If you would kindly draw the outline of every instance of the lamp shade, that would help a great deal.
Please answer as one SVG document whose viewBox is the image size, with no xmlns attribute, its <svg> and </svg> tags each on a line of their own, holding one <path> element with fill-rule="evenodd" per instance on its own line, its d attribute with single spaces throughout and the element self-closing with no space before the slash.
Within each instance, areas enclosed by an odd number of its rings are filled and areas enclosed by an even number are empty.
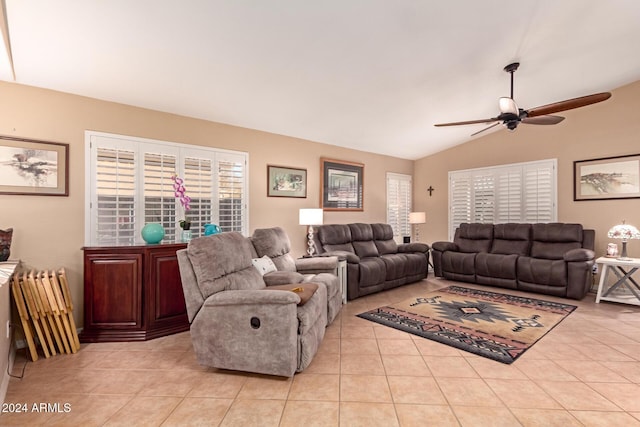
<svg viewBox="0 0 640 427">
<path fill-rule="evenodd" d="M 299 225 L 323 225 L 323 209 L 313 208 L 309 209 L 299 209 Z"/>
<path fill-rule="evenodd" d="M 517 115 L 519 115 L 519 110 L 513 99 L 509 97 L 501 97 L 499 100 L 499 106 L 501 113 L 509 113 Z"/>
<path fill-rule="evenodd" d="M 426 213 L 424 212 L 410 212 L 409 215 L 409 223 L 412 224 L 422 224 L 426 222 Z"/>
<path fill-rule="evenodd" d="M 609 230 L 608 235 L 609 238 L 613 238 L 625 240 L 636 239 L 640 239 L 640 231 L 635 227 L 631 225 L 626 224 L 623 222 L 622 224 L 616 225 Z"/>
</svg>

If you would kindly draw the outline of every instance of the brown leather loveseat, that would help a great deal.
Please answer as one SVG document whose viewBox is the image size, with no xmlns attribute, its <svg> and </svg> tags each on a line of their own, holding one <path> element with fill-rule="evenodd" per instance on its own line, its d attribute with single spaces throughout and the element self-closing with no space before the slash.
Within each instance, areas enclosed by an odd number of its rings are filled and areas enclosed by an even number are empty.
<svg viewBox="0 0 640 427">
<path fill-rule="evenodd" d="M 373 293 L 418 281 L 426 277 L 429 255 L 429 246 L 423 243 L 415 243 L 397 244 L 393 238 L 393 229 L 389 224 L 377 223 L 371 224 L 356 223 L 352 224 L 333 224 L 314 227 L 316 231 L 314 239 L 318 254 L 322 256 L 336 256 L 347 261 L 347 295 L 349 300 Z"/>
<path fill-rule="evenodd" d="M 592 275 L 595 255 L 593 251 L 595 234 L 594 230 L 585 229 L 579 224 L 555 223 L 523 224 L 474 224 L 462 223 L 455 233 L 454 242 L 433 242 L 432 249 L 435 275 L 448 279 L 577 299 L 582 299 L 588 292 L 592 282 Z"/>
</svg>

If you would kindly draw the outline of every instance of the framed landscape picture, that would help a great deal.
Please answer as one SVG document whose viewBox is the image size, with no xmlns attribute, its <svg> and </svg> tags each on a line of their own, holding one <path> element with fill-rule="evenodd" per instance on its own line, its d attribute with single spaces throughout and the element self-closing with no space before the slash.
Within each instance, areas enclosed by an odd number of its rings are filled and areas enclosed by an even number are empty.
<svg viewBox="0 0 640 427">
<path fill-rule="evenodd" d="M 321 158 L 321 207 L 325 210 L 330 211 L 334 210 L 339 211 L 347 210 L 352 211 L 363 211 L 363 205 L 364 182 L 363 181 L 364 165 L 360 163 L 348 162 L 337 160 Z"/>
<path fill-rule="evenodd" d="M 268 187 L 267 192 L 268 197 L 284 197 L 307 198 L 307 170 L 281 166 L 267 165 L 267 183 Z"/>
<path fill-rule="evenodd" d="M 574 161 L 574 200 L 578 201 L 587 200 L 600 200 L 634 198 L 640 198 L 640 154 L 633 155 Z"/>
<path fill-rule="evenodd" d="M 4 136 L 0 136 L 0 194 L 31 195 L 69 196 L 68 181 L 69 145 L 65 144 L 18 138 Z"/>
</svg>

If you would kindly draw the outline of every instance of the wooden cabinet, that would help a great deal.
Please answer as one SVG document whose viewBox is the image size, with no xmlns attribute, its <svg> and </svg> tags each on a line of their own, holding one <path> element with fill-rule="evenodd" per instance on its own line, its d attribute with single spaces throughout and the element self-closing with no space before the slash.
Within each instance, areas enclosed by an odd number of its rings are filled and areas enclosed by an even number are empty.
<svg viewBox="0 0 640 427">
<path fill-rule="evenodd" d="M 177 259 L 176 251 L 187 246 L 183 243 L 175 244 L 105 247 L 84 247 L 84 328 L 80 336 L 82 342 L 132 341 L 146 340 L 188 330 L 189 326 Z"/>
</svg>

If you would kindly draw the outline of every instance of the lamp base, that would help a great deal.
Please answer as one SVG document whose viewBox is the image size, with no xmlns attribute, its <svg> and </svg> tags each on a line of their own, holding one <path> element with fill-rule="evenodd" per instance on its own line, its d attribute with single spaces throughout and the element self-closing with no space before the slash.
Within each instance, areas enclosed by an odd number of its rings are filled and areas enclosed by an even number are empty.
<svg viewBox="0 0 640 427">
<path fill-rule="evenodd" d="M 628 241 L 624 240 L 622 242 L 622 251 L 619 257 L 617 258 L 616 259 L 620 261 L 630 261 L 633 259 L 627 256 L 627 242 Z"/>
<path fill-rule="evenodd" d="M 307 240 L 308 238 L 307 245 L 307 255 L 304 257 L 313 257 L 315 252 L 314 233 L 314 231 L 313 226 L 309 225 L 308 227 Z"/>
</svg>

